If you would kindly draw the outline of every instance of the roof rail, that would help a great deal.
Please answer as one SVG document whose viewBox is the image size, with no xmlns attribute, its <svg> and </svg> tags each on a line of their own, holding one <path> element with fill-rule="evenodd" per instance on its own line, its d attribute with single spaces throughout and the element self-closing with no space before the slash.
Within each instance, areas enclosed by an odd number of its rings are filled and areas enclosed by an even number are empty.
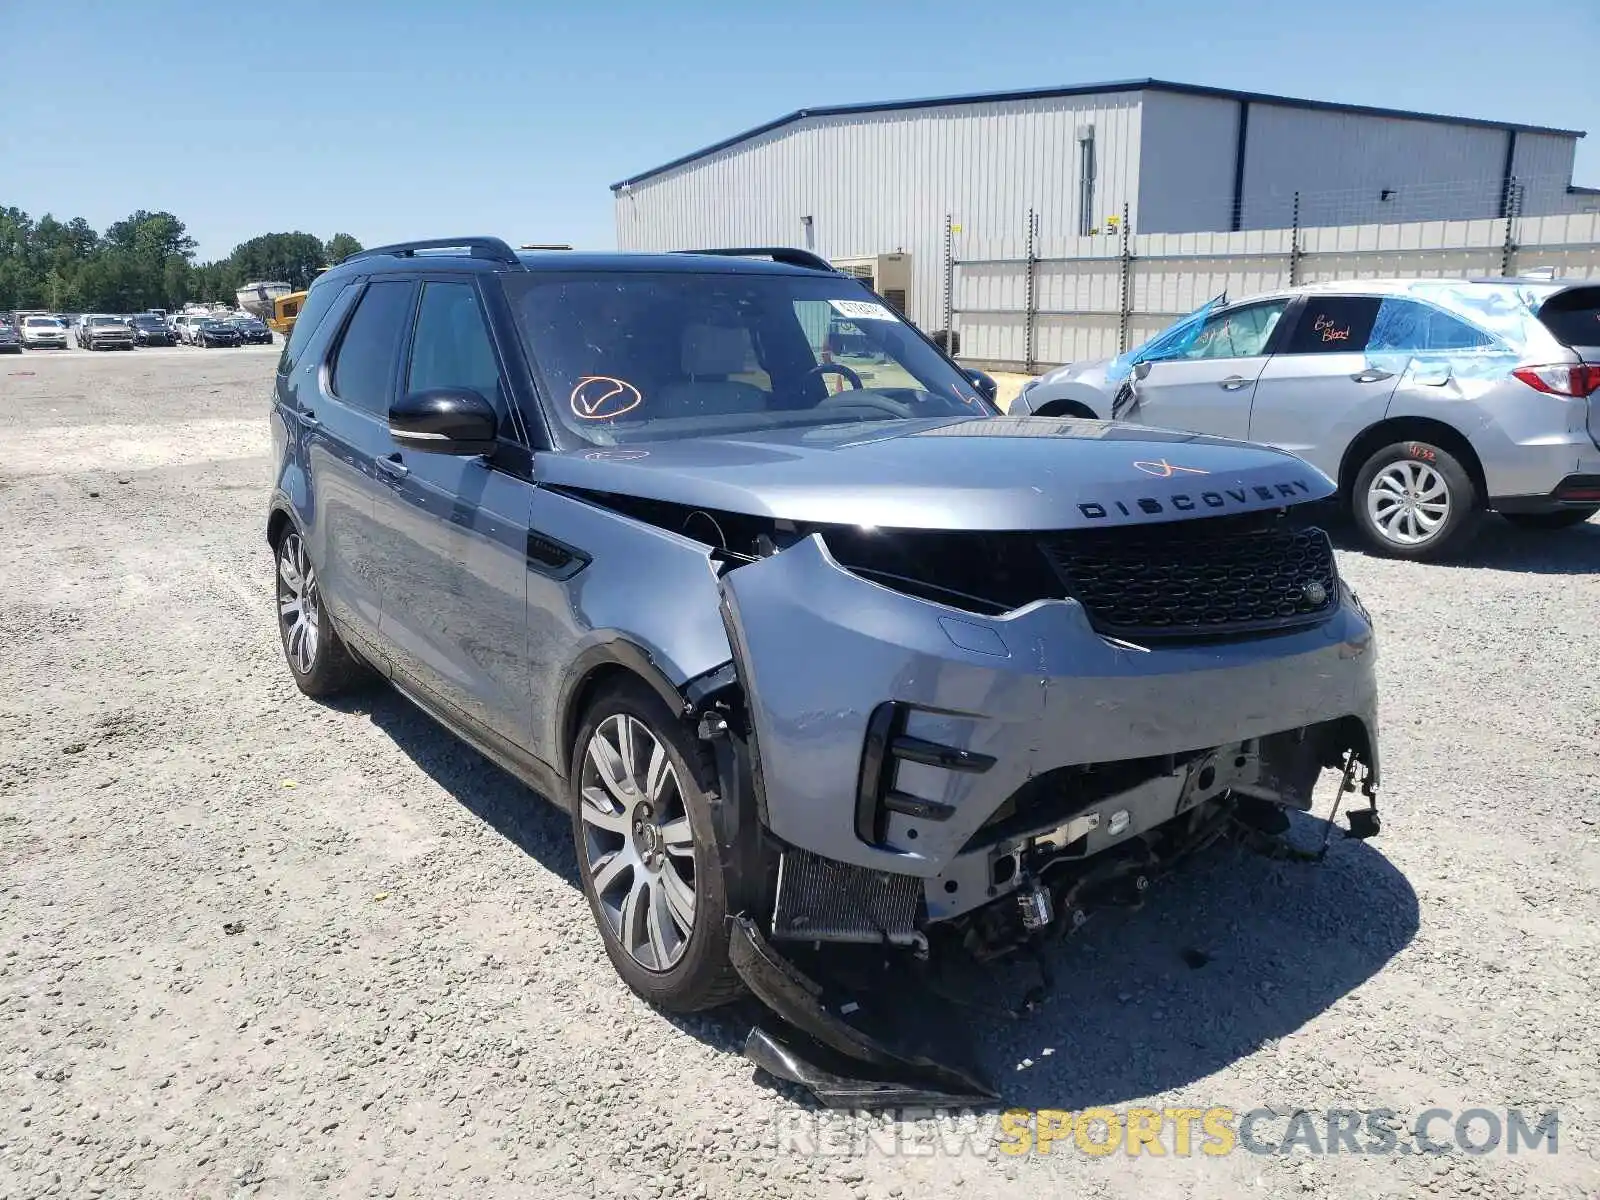
<svg viewBox="0 0 1600 1200">
<path fill-rule="evenodd" d="M 751 257 L 767 257 L 775 262 L 837 274 L 836 268 L 826 260 L 810 251 L 796 248 L 780 247 L 730 247 L 675 251 L 674 253 Z"/>
<path fill-rule="evenodd" d="M 467 251 L 469 257 L 520 265 L 520 260 L 510 246 L 501 238 L 480 236 L 417 240 L 374 247 L 345 256 L 341 263 L 377 256 L 414 257 L 420 251 L 456 249 Z"/>
</svg>

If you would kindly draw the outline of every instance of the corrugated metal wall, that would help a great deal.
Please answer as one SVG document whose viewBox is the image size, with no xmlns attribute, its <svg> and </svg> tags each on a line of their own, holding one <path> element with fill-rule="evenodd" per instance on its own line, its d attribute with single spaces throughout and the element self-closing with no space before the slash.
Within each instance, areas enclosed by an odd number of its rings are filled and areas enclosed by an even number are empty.
<svg viewBox="0 0 1600 1200">
<path fill-rule="evenodd" d="M 1142 115 L 1142 154 L 1138 232 L 1156 233 L 1230 229 L 1240 104 L 1232 99 L 1151 91 L 1145 93 Z"/>
<path fill-rule="evenodd" d="M 1290 285 L 1292 229 L 1216 233 L 1150 234 L 1130 238 L 1126 347 L 1137 345 L 1220 292 L 1236 299 Z M 1506 251 L 1506 221 L 1495 219 L 1311 228 L 1300 230 L 1300 252 L 1294 264 L 1294 282 L 1385 277 L 1500 276 Z M 1115 355 L 1120 348 L 1122 274 L 1120 247 L 1100 239 L 1074 239 L 1042 246 L 1036 270 L 1035 364 L 1041 366 Z M 1021 244 L 987 246 L 989 262 L 957 268 L 955 286 L 958 331 L 964 360 L 1020 368 L 1026 361 L 1025 264 L 991 260 L 1022 255 Z M 1518 219 L 1514 224 L 1513 271 L 1548 269 L 1567 277 L 1600 278 L 1600 213 Z"/>
<path fill-rule="evenodd" d="M 1299 191 L 1301 227 L 1491 217 L 1500 213 L 1508 133 L 1503 129 L 1300 109 L 1252 102 L 1249 113 L 1241 228 L 1286 228 L 1293 223 L 1294 194 Z"/>
<path fill-rule="evenodd" d="M 908 305 L 911 318 L 931 332 L 942 320 L 944 225 L 947 212 L 962 228 L 956 239 L 956 257 L 975 258 L 974 248 L 989 240 L 1022 238 L 1029 206 L 1039 210 L 1042 236 L 1060 238 L 1078 233 L 1079 130 L 1093 126 L 1097 156 L 1094 223 L 1137 204 L 1141 92 L 979 104 L 807 119 L 635 185 L 616 199 L 617 239 L 622 249 L 659 249 L 762 244 L 806 245 L 801 217 L 813 217 L 816 251 L 831 259 L 905 250 L 912 255 L 913 286 Z"/>
</svg>

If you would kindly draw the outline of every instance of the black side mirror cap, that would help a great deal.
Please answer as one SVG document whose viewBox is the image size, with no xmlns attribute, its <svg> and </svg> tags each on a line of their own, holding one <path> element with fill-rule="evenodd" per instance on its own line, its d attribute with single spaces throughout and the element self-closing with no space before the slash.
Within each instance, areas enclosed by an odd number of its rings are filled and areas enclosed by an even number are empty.
<svg viewBox="0 0 1600 1200">
<path fill-rule="evenodd" d="M 964 368 L 964 372 L 985 400 L 995 404 L 998 393 L 998 386 L 995 380 L 985 372 L 972 368 Z"/>
<path fill-rule="evenodd" d="M 464 388 L 438 388 L 409 394 L 392 405 L 389 414 L 389 431 L 396 444 L 415 451 L 462 456 L 489 454 L 496 448 L 499 418 L 493 406 L 479 392 Z"/>
</svg>

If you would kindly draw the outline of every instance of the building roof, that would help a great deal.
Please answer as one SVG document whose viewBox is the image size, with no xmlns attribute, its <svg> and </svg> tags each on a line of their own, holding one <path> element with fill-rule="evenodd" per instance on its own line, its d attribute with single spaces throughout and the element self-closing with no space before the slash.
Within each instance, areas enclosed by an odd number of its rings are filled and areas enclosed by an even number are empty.
<svg viewBox="0 0 1600 1200">
<path fill-rule="evenodd" d="M 615 192 L 807 118 L 842 116 L 920 109 L 1139 91 L 1152 91 L 1218 98 L 1311 110 L 1423 121 L 1579 138 L 1586 136 L 1584 131 L 1307 99 L 1145 78 L 1081 85 L 803 108 L 610 185 Z"/>
</svg>

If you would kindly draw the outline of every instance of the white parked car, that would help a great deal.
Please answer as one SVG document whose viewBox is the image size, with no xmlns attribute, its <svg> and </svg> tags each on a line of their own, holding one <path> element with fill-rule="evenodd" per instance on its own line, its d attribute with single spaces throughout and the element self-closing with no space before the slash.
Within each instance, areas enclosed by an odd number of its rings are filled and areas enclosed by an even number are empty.
<svg viewBox="0 0 1600 1200">
<path fill-rule="evenodd" d="M 44 348 L 66 348 L 68 344 L 66 323 L 60 319 L 52 316 L 28 316 L 23 319 L 20 335 L 22 344 L 27 349 Z"/>
</svg>

